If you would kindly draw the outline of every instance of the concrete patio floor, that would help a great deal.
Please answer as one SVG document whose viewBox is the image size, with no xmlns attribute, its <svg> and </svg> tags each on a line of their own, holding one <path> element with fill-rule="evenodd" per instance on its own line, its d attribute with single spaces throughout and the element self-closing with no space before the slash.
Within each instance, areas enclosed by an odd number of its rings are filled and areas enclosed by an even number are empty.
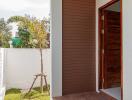
<svg viewBox="0 0 132 100">
<path fill-rule="evenodd" d="M 74 94 L 61 97 L 54 98 L 53 100 L 117 100 L 103 93 L 89 92 L 90 93 L 86 93 Z"/>
</svg>

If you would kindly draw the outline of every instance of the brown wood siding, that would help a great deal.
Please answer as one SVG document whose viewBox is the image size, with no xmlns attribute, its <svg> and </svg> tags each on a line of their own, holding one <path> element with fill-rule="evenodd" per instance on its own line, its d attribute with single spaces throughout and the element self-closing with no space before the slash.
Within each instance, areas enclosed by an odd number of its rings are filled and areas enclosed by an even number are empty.
<svg viewBox="0 0 132 100">
<path fill-rule="evenodd" d="M 78 93 L 82 92 L 95 91 L 96 87 L 96 83 L 95 64 L 96 60 L 95 59 L 95 0 L 63 0 L 63 58 L 63 95 L 64 95 L 72 93 Z"/>
</svg>

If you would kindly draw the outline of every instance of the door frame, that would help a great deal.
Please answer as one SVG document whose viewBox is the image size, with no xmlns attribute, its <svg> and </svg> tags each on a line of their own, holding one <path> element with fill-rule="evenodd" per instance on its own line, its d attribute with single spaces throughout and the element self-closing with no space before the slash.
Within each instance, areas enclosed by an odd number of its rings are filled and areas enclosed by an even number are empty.
<svg viewBox="0 0 132 100">
<path fill-rule="evenodd" d="M 102 11 L 106 8 L 119 1 L 120 1 L 120 24 L 121 22 L 120 26 L 121 24 L 120 29 L 121 30 L 120 33 L 121 37 L 120 35 L 121 39 L 120 38 L 121 42 L 121 46 L 120 47 L 121 51 L 121 55 L 120 53 L 121 57 L 120 59 L 121 61 L 121 100 L 123 100 L 123 48 L 122 44 L 123 46 L 122 39 L 123 41 L 122 36 L 123 36 L 122 33 L 122 25 L 123 27 L 122 22 L 122 10 L 123 12 L 122 7 L 122 0 L 111 0 L 111 1 L 102 6 L 98 9 L 98 49 L 99 47 L 98 54 L 99 57 L 98 58 L 99 70 L 98 68 L 99 76 L 98 78 L 99 82 L 98 80 L 99 85 L 98 83 L 99 89 L 100 89 L 104 88 L 100 85 L 102 85 L 101 82 L 101 77 L 102 77 L 100 73 L 102 73 L 102 67 L 101 69 L 102 65 L 101 62 L 103 61 L 101 59 L 102 55 L 101 54 L 102 50 L 100 49 L 101 43 L 101 35 L 100 35 L 102 30 L 101 29 L 102 23 L 101 18 L 102 20 L 101 16 L 102 18 L 101 14 L 102 16 Z"/>
</svg>

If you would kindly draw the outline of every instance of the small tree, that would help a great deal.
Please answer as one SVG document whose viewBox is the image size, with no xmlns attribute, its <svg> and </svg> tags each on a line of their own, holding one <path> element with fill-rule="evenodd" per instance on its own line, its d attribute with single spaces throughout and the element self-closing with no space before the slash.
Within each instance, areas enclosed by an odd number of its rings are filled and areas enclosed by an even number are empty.
<svg viewBox="0 0 132 100">
<path fill-rule="evenodd" d="M 43 92 L 43 80 L 44 82 L 43 77 L 44 77 L 46 84 L 46 85 L 48 89 L 46 78 L 46 76 L 43 71 L 43 65 L 42 48 L 47 48 L 48 44 L 47 39 L 47 35 L 48 35 L 46 31 L 46 24 L 44 20 L 38 20 L 37 18 L 28 16 L 23 17 L 19 16 L 14 16 L 10 18 L 9 18 L 8 22 L 10 23 L 11 22 L 19 22 L 19 33 L 18 31 L 19 35 L 19 36 L 22 40 L 26 47 L 28 47 L 29 43 L 33 48 L 39 48 L 40 50 L 41 69 L 41 73 L 37 75 L 36 76 L 36 77 L 29 91 L 30 92 L 34 84 L 34 83 L 38 77 L 39 75 L 41 78 L 40 82 L 41 84 L 41 92 Z M 34 41 L 35 39 L 35 43 Z"/>
<path fill-rule="evenodd" d="M 43 92 L 43 77 L 46 78 L 43 71 L 43 59 L 42 54 L 43 56 L 42 52 L 42 48 L 47 48 L 47 34 L 44 24 L 45 26 L 45 22 L 44 21 L 36 20 L 38 19 L 33 19 L 32 22 L 31 24 L 30 22 L 31 26 L 29 29 L 30 31 L 34 36 L 32 37 L 37 40 L 38 48 L 40 48 L 40 52 L 41 62 L 41 75 L 40 73 L 41 81 L 41 87 L 40 85 L 41 89 L 41 92 Z M 45 80 L 46 84 L 46 85 L 48 89 L 47 83 Z"/>
</svg>

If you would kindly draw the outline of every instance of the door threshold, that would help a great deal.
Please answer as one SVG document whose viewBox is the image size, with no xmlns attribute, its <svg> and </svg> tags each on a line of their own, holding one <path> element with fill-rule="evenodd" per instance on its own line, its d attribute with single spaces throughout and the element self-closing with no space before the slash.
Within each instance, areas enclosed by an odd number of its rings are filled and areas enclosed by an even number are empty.
<svg viewBox="0 0 132 100">
<path fill-rule="evenodd" d="M 118 100 L 121 100 L 121 88 L 119 87 L 115 87 L 117 88 L 111 88 L 105 89 L 101 89 L 101 93 L 102 92 Z"/>
</svg>

